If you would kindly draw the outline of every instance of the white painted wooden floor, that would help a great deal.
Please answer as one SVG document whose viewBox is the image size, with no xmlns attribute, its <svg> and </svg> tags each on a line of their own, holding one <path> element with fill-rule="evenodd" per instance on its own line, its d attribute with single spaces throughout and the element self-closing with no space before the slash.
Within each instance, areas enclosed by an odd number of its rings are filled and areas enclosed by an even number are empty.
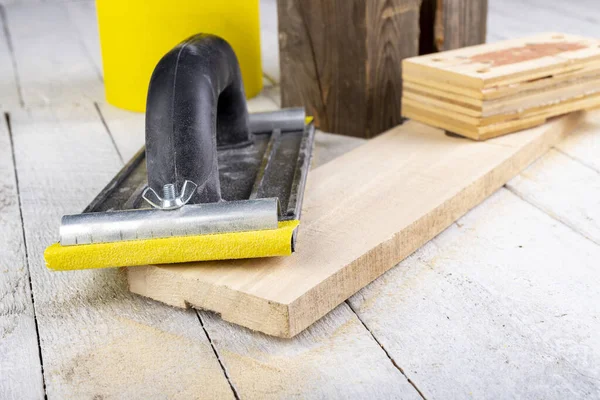
<svg viewBox="0 0 600 400">
<path fill-rule="evenodd" d="M 0 141 L 0 399 L 227 398 L 404 398 L 408 399 L 519 398 L 554 399 L 600 398 L 600 112 L 589 113 L 585 123 L 579 130 L 453 226 L 293 340 L 274 339 L 229 324 L 208 313 L 175 309 L 128 293 L 123 272 L 116 270 L 51 273 L 44 268 L 43 248 L 56 239 L 61 214 L 79 212 L 143 143 L 143 116 L 118 110 L 105 103 L 93 1 L 54 2 L 0 0 Z M 489 40 L 496 40 L 549 30 L 600 36 L 600 5 L 597 0 L 490 0 Z M 262 0 L 264 65 L 268 81 L 278 82 L 276 15 L 274 0 Z M 319 133 L 316 163 L 320 164 L 362 143 L 358 140 Z M 270 85 L 262 96 L 251 101 L 252 111 L 278 108 L 278 87 Z"/>
</svg>

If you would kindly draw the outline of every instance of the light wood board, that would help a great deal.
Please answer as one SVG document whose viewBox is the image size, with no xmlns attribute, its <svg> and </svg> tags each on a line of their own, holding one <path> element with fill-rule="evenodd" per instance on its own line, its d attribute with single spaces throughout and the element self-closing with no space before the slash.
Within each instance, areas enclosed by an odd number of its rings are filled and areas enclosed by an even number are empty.
<svg viewBox="0 0 600 400">
<path fill-rule="evenodd" d="M 275 336 L 292 337 L 320 318 L 340 303 L 410 254 L 500 187 L 569 132 L 582 116 L 574 114 L 529 131 L 497 139 L 488 143 L 478 143 L 445 135 L 442 131 L 412 122 L 397 128 L 312 172 L 309 179 L 296 253 L 290 257 L 230 262 L 192 263 L 181 266 L 156 266 L 128 268 L 130 288 L 133 292 L 179 307 L 193 306 L 218 312 L 226 320 Z"/>
</svg>

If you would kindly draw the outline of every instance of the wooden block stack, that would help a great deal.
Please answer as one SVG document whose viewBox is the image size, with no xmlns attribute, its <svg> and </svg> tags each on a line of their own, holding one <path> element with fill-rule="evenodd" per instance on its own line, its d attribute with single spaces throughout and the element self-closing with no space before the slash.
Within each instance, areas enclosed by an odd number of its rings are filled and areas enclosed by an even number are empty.
<svg viewBox="0 0 600 400">
<path fill-rule="evenodd" d="M 577 110 L 588 109 L 600 106 L 600 40 L 555 33 L 548 33 L 526 38 L 470 47 L 403 60 L 403 88 L 402 115 L 476 140 L 483 140 L 542 124 L 549 118 Z"/>
</svg>

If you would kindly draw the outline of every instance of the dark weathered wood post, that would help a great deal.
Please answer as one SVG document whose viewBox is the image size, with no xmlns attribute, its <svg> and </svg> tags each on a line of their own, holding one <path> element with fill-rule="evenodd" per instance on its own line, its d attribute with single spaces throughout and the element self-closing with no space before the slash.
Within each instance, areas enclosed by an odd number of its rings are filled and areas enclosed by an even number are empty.
<svg viewBox="0 0 600 400">
<path fill-rule="evenodd" d="M 429 37 L 442 38 L 444 47 L 476 39 L 469 32 L 454 40 L 455 31 L 462 32 L 460 24 L 466 21 L 476 24 L 471 15 L 472 3 L 487 3 L 487 0 L 278 0 L 282 103 L 283 107 L 294 106 L 304 106 L 315 118 L 317 126 L 322 130 L 360 137 L 371 137 L 401 123 L 402 72 L 401 59 L 419 55 L 421 24 L 420 20 L 426 20 L 428 34 L 434 31 L 435 14 L 439 14 L 440 31 L 432 33 Z M 421 17 L 421 2 L 436 1 L 435 5 L 428 3 L 433 11 L 437 10 L 430 19 Z M 477 40 L 482 41 L 486 33 L 478 36 Z M 470 13 L 468 17 L 461 17 L 464 12 Z"/>
<path fill-rule="evenodd" d="M 437 1 L 435 26 L 434 30 L 435 34 L 435 43 L 438 51 L 450 50 L 484 43 L 486 38 L 487 24 L 488 0 L 425 0 L 426 1 Z"/>
</svg>

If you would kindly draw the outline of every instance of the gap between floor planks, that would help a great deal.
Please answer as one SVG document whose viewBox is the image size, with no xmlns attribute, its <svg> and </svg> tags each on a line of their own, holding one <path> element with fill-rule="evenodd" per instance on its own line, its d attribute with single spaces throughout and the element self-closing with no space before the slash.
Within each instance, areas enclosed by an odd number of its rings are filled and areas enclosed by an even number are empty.
<svg viewBox="0 0 600 400">
<path fill-rule="evenodd" d="M 5 399 L 30 398 L 42 398 L 45 394 L 37 321 L 35 315 L 35 304 L 33 300 L 30 275 L 27 267 L 28 259 L 19 193 L 19 184 L 15 173 L 14 150 L 8 114 L 3 114 L 0 123 L 0 221 L 2 225 L 0 232 L 0 265 L 6 270 L 1 270 L 0 289 L 0 375 L 4 378 L 0 383 L 0 393 Z"/>
</svg>

